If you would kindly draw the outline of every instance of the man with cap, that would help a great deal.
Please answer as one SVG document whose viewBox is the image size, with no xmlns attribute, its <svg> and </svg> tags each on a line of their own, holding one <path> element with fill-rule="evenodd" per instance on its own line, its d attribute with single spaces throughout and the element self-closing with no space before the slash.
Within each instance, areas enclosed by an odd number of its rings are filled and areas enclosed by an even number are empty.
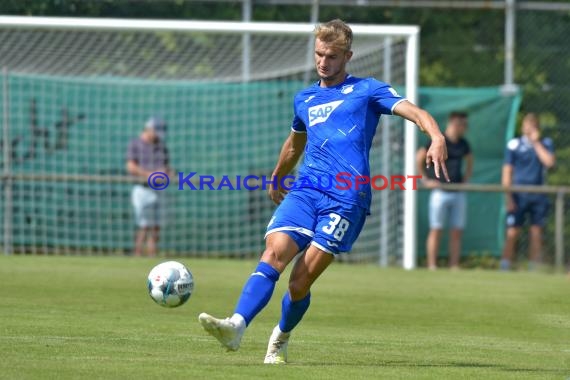
<svg viewBox="0 0 570 380">
<path fill-rule="evenodd" d="M 169 157 L 167 148 L 164 141 L 166 129 L 166 123 L 160 117 L 151 117 L 146 123 L 144 129 L 141 134 L 130 142 L 127 151 L 127 172 L 141 179 L 133 188 L 131 196 L 137 228 L 135 239 L 135 256 L 141 256 L 146 241 L 147 255 L 156 257 L 157 251 L 157 244 L 159 239 L 160 229 L 164 224 L 164 196 L 164 192 L 150 188 L 148 182 L 149 176 L 155 172 L 162 172 L 169 175 L 172 171 L 169 167 Z"/>
</svg>

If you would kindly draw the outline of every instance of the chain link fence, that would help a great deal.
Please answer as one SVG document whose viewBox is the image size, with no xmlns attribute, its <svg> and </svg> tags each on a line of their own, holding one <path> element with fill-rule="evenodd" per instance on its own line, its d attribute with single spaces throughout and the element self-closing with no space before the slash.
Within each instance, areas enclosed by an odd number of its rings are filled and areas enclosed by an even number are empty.
<svg viewBox="0 0 570 380">
<path fill-rule="evenodd" d="M 387 1 L 338 2 L 321 0 L 318 8 L 320 21 L 340 17 L 350 23 L 375 24 L 412 24 L 421 26 L 420 85 L 435 87 L 469 87 L 502 85 L 504 78 L 505 52 L 505 11 L 499 6 L 476 9 L 470 6 L 462 8 L 457 4 L 466 2 L 442 2 L 439 6 L 430 8 L 418 1 L 414 2 L 415 7 L 404 8 L 402 4 L 387 5 Z M 525 112 L 536 112 L 539 116 L 543 133 L 554 140 L 558 165 L 549 172 L 547 181 L 550 186 L 570 186 L 570 92 L 570 45 L 567 40 L 570 30 L 570 12 L 562 9 L 538 10 L 520 6 L 524 1 L 517 1 L 514 65 L 514 78 L 523 95 L 516 134 L 519 134 L 520 120 Z M 141 11 L 132 17 L 167 18 L 180 18 L 241 20 L 241 1 L 202 1 L 163 1 L 154 3 L 148 12 L 160 8 L 161 13 L 145 14 Z M 306 22 L 311 18 L 311 1 L 251 0 L 252 10 L 251 16 L 254 21 L 273 21 Z M 557 225 L 554 207 L 557 195 L 553 192 L 550 197 L 552 207 L 544 238 L 544 262 L 555 263 L 556 229 L 562 232 L 565 249 L 569 248 L 570 224 L 566 217 L 561 225 Z M 70 10 L 61 5 L 61 14 L 43 14 L 41 10 L 36 10 L 34 15 L 111 17 L 112 5 L 99 9 L 100 14 L 95 15 L 94 1 L 87 1 Z M 518 257 L 526 257 L 528 250 L 528 235 L 523 232 L 518 245 Z M 559 213 L 567 214 L 570 206 L 570 196 L 564 195 L 562 202 L 558 199 Z M 5 13 L 18 13 L 17 6 L 12 5 Z M 125 7 L 127 2 L 118 1 L 116 7 Z M 501 229 L 505 221 L 497 220 L 497 228 Z M 441 7 L 442 3 L 455 4 L 449 8 Z M 144 5 L 152 2 L 141 0 L 139 10 Z M 568 263 L 568 255 L 564 253 L 564 261 Z M 417 236 L 420 242 L 425 237 Z M 487 3 L 500 4 L 496 1 Z"/>
</svg>

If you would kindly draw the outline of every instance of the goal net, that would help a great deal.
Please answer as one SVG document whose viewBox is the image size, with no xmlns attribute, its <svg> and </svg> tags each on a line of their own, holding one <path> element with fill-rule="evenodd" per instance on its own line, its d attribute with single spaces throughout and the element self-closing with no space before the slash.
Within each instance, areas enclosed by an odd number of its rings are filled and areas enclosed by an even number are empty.
<svg viewBox="0 0 570 380">
<path fill-rule="evenodd" d="M 281 147 L 291 128 L 293 95 L 316 79 L 312 57 L 312 24 L 214 22 L 13 17 L 0 17 L 0 41 L 2 148 L 3 190 L 1 200 L 0 236 L 5 252 L 60 254 L 112 254 L 132 252 L 135 227 L 130 195 L 135 180 L 126 173 L 126 152 L 129 142 L 141 134 L 146 120 L 156 114 L 167 122 L 166 142 L 172 167 L 186 176 L 194 172 L 193 182 L 201 176 L 228 177 L 235 188 L 240 177 L 270 175 Z M 175 178 L 164 192 L 166 223 L 161 233 L 160 251 L 167 255 L 254 257 L 263 249 L 263 234 L 274 208 L 263 190 L 231 190 L 231 185 L 218 190 L 179 190 Z M 349 72 L 356 76 L 373 76 L 391 84 L 412 101 L 416 101 L 417 27 L 404 26 L 375 26 L 353 25 L 355 35 Z M 405 262 L 407 267 L 413 267 L 413 193 L 395 190 L 374 192 L 372 212 L 352 253 L 342 259 L 356 261 Z M 372 175 L 413 174 L 414 129 L 395 117 L 383 117 L 375 138 L 371 155 Z"/>
</svg>

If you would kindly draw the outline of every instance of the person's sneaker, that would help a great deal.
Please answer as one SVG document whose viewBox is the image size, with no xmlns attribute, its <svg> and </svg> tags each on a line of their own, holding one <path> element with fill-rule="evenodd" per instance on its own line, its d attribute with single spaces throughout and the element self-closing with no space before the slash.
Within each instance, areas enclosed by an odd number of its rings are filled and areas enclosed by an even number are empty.
<svg viewBox="0 0 570 380">
<path fill-rule="evenodd" d="M 264 362 L 266 364 L 285 364 L 287 361 L 287 347 L 290 333 L 283 333 L 280 329 L 278 324 L 274 329 L 269 339 L 267 351 Z"/>
<path fill-rule="evenodd" d="M 225 347 L 230 351 L 236 351 L 239 349 L 241 340 L 245 330 L 245 323 L 240 324 L 233 321 L 229 318 L 222 319 L 218 319 L 206 313 L 201 313 L 198 318 L 202 326 L 208 333 L 214 337 Z"/>
</svg>

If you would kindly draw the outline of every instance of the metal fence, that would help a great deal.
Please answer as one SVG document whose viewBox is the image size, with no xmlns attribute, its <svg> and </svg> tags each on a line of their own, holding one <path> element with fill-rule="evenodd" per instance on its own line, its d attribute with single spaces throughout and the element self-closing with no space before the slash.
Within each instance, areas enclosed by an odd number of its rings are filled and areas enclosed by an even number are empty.
<svg viewBox="0 0 570 380">
<path fill-rule="evenodd" d="M 341 17 L 352 23 L 405 23 L 426 26 L 437 16 L 453 21 L 459 12 L 470 15 L 471 24 L 462 26 L 466 33 L 476 33 L 472 43 L 467 44 L 456 38 L 446 38 L 446 25 L 440 25 L 432 35 L 426 35 L 422 27 L 420 70 L 421 86 L 470 86 L 519 85 L 523 94 L 522 112 L 533 111 L 539 113 L 544 135 L 554 139 L 558 165 L 548 175 L 548 186 L 513 190 L 548 193 L 552 207 L 544 238 L 544 259 L 560 268 L 568 259 L 566 250 L 569 245 L 570 227 L 565 215 L 570 209 L 569 189 L 570 181 L 570 92 L 570 45 L 565 37 L 570 35 L 570 2 L 557 2 L 510 0 L 462 1 L 426 0 L 242 0 L 201 0 L 191 2 L 194 7 L 207 6 L 211 2 L 243 3 L 243 19 L 258 21 L 276 21 L 280 16 L 279 10 L 296 5 L 299 12 L 290 13 L 299 19 L 289 21 L 323 20 L 334 17 Z M 501 193 L 508 190 L 498 185 L 457 185 L 469 192 Z M 527 248 L 527 242 L 523 233 L 518 246 L 519 255 L 523 255 Z M 467 61 L 471 62 L 471 70 L 458 70 Z M 3 180 L 6 184 L 15 178 L 4 175 Z M 7 236 L 3 244 L 12 244 Z M 505 221 L 497 220 L 498 227 Z M 101 178 L 105 182 L 111 178 Z"/>
<path fill-rule="evenodd" d="M 566 186 L 523 186 L 517 185 L 506 187 L 500 185 L 486 184 L 446 184 L 444 189 L 453 190 L 464 191 L 468 194 L 479 192 L 493 194 L 510 192 L 517 193 L 531 193 L 546 194 L 549 200 L 550 210 L 546 224 L 543 231 L 543 250 L 541 254 L 541 260 L 544 264 L 554 266 L 557 270 L 561 270 L 568 265 L 570 270 L 570 256 L 566 253 L 567 247 L 570 247 L 570 223 L 566 216 L 570 211 L 570 187 Z M 523 227 L 523 232 L 519 237 L 515 254 L 518 259 L 527 258 L 529 245 L 527 232 L 528 224 Z M 497 221 L 497 227 L 498 231 L 504 231 L 505 219 L 502 218 Z M 426 236 L 418 236 L 418 243 L 422 245 L 422 239 Z M 423 191 L 431 190 L 424 187 L 418 188 Z"/>
</svg>

